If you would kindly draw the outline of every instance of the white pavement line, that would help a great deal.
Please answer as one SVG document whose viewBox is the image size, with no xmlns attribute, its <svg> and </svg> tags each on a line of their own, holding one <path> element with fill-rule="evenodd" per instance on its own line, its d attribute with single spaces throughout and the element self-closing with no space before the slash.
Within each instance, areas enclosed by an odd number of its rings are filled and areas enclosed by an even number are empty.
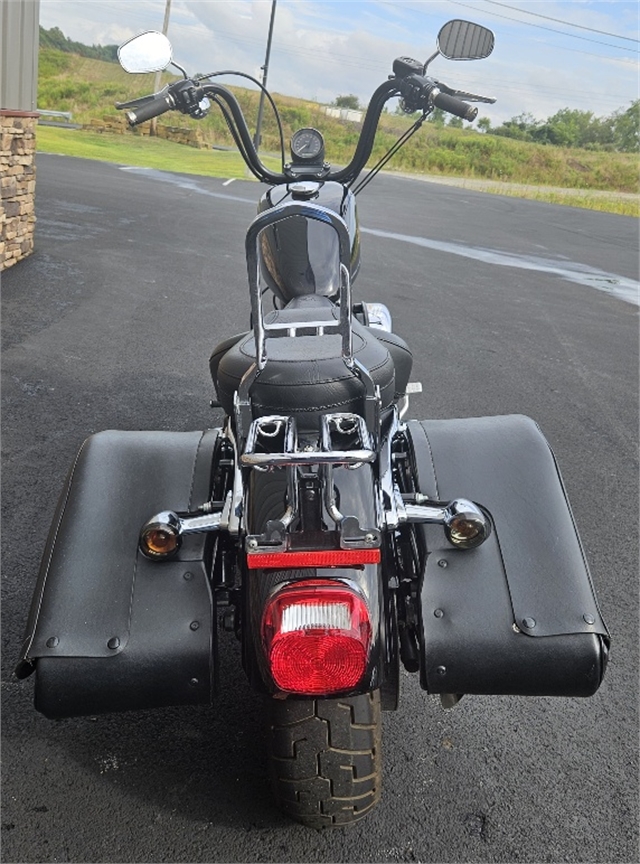
<svg viewBox="0 0 640 864">
<path fill-rule="evenodd" d="M 227 186 L 231 184 L 237 178 L 230 178 L 221 185 L 226 186 Z"/>
<path fill-rule="evenodd" d="M 511 267 L 556 275 L 564 279 L 581 285 L 598 289 L 634 305 L 640 305 L 640 283 L 631 279 L 602 271 L 580 263 L 567 261 L 559 262 L 555 260 L 463 245 L 458 243 L 446 242 L 372 229 L 361 226 L 363 233 L 421 246 L 430 249 L 472 259 L 486 264 Z"/>
</svg>

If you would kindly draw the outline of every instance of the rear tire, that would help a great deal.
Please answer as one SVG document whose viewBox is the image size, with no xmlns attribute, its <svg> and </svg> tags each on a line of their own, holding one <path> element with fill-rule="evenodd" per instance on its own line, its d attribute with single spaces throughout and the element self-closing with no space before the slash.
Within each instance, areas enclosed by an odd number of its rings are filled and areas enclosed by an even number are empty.
<svg viewBox="0 0 640 864">
<path fill-rule="evenodd" d="M 271 699 L 268 733 L 269 754 L 274 794 L 280 808 L 285 814 L 311 828 L 338 827 L 354 823 L 367 814 L 381 798 L 381 731 L 380 692 L 376 692 L 346 698 L 296 699 Z"/>
</svg>

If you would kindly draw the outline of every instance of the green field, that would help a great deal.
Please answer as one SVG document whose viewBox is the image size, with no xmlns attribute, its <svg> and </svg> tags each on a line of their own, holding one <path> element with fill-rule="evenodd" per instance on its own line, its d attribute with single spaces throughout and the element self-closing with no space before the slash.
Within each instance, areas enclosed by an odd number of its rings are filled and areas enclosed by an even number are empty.
<svg viewBox="0 0 640 864">
<path fill-rule="evenodd" d="M 442 128 L 428 122 L 391 161 L 388 168 L 407 173 L 488 181 L 483 190 L 638 216 L 638 154 L 569 149 L 522 142 L 466 129 Z M 119 118 L 113 102 L 149 93 L 153 88 L 153 75 L 129 76 L 119 66 L 51 49 L 40 49 L 38 108 L 73 112 L 73 123 L 87 124 L 98 118 Z M 232 152 L 200 150 L 136 134 L 112 135 L 39 127 L 37 149 L 122 163 L 214 176 L 245 177 L 246 170 L 238 155 Z M 343 165 L 351 158 L 359 133 L 359 125 L 330 119 L 317 104 L 275 94 L 287 140 L 296 128 L 313 125 L 325 134 L 328 161 Z M 197 125 L 208 145 L 234 145 L 219 111 L 215 109 L 200 123 L 178 114 L 166 115 L 158 122 L 184 127 Z M 411 122 L 407 117 L 389 113 L 383 115 L 370 165 L 374 164 Z M 265 151 L 276 152 L 280 149 L 274 119 L 266 106 L 262 138 Z M 256 121 L 258 93 L 234 87 L 250 125 Z M 505 187 L 501 191 L 494 181 L 528 187 L 555 187 L 551 189 Z"/>
<path fill-rule="evenodd" d="M 233 151 L 199 150 L 162 139 L 85 131 L 44 126 L 39 126 L 37 133 L 37 151 L 111 162 L 124 165 L 154 168 L 160 170 L 199 175 L 230 178 L 244 178 L 247 173 L 246 167 L 239 153 Z M 278 171 L 279 161 L 267 158 L 266 163 Z"/>
</svg>

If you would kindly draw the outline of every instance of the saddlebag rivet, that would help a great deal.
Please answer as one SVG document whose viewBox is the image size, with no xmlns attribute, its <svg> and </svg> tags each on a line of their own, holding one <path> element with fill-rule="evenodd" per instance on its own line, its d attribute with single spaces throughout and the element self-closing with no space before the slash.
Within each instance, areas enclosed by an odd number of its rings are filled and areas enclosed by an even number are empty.
<svg viewBox="0 0 640 864">
<path fill-rule="evenodd" d="M 587 613 L 583 615 L 583 619 L 587 625 L 594 625 L 595 623 L 595 618 L 592 614 Z"/>
<path fill-rule="evenodd" d="M 446 674 L 446 667 L 442 666 L 438 666 L 435 670 L 437 674 L 442 676 Z"/>
<path fill-rule="evenodd" d="M 51 648 L 55 648 L 59 644 L 59 640 L 58 637 L 53 637 L 49 638 L 46 643 L 46 647 Z"/>
<path fill-rule="evenodd" d="M 107 647 L 112 650 L 113 650 L 117 649 L 120 645 L 120 641 L 118 637 L 112 637 L 107 643 Z"/>
<path fill-rule="evenodd" d="M 188 571 L 183 574 L 183 578 L 188 581 L 192 579 L 193 577 L 193 573 L 189 571 Z"/>
<path fill-rule="evenodd" d="M 528 618 L 524 618 L 522 622 L 523 626 L 527 629 L 534 629 L 536 626 L 536 621 L 535 619 L 531 617 L 526 617 Z"/>
<path fill-rule="evenodd" d="M 199 682 L 200 681 L 196 678 L 192 678 L 189 682 L 190 686 L 198 686 Z"/>
<path fill-rule="evenodd" d="M 442 568 L 446 568 L 448 566 L 448 562 L 446 559 L 442 559 L 438 561 L 438 566 Z"/>
<path fill-rule="evenodd" d="M 444 617 L 444 611 L 439 608 L 434 610 L 434 615 L 436 618 L 440 618 Z"/>
<path fill-rule="evenodd" d="M 199 630 L 200 623 L 197 621 L 193 621 L 190 625 L 190 629 L 195 632 L 198 628 Z"/>
</svg>

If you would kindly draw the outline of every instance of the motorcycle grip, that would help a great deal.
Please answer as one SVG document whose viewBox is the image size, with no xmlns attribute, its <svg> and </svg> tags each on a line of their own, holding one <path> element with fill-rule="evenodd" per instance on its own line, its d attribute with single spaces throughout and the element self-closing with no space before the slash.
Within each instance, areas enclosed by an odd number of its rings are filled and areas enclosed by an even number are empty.
<svg viewBox="0 0 640 864">
<path fill-rule="evenodd" d="M 132 127 L 167 112 L 175 107 L 175 102 L 173 98 L 169 93 L 163 95 L 153 99 L 138 108 L 126 112 L 127 121 Z"/>
<path fill-rule="evenodd" d="M 446 112 L 452 114 L 470 122 L 476 119 L 478 112 L 478 108 L 467 103 L 457 98 L 441 92 L 438 92 L 433 99 L 433 104 Z"/>
</svg>

